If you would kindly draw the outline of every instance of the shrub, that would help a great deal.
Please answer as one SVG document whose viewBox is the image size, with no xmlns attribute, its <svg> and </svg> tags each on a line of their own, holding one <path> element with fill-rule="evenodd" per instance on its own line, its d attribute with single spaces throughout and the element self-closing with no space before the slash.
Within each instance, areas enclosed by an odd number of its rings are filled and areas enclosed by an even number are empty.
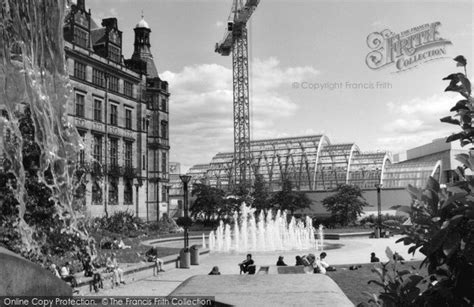
<svg viewBox="0 0 474 307">
<path fill-rule="evenodd" d="M 179 217 L 176 222 L 178 226 L 185 228 L 187 227 L 188 228 L 193 224 L 193 220 L 189 217 Z"/>
<path fill-rule="evenodd" d="M 461 181 L 447 184 L 447 192 L 441 190 L 439 184 L 434 178 L 430 177 L 424 190 L 408 186 L 408 190 L 413 200 L 411 207 L 401 206 L 399 210 L 409 213 L 413 225 L 406 227 L 405 236 L 397 241 L 410 246 L 408 251 L 413 254 L 418 250 L 426 256 L 422 264 L 427 266 L 428 273 L 440 277 L 438 283 L 430 289 L 422 292 L 414 293 L 418 285 L 414 282 L 409 284 L 405 291 L 390 289 L 391 296 L 384 295 L 387 291 L 385 283 L 381 284 L 386 291 L 380 294 L 371 302 L 379 306 L 474 306 L 474 298 L 473 288 L 474 282 L 474 180 L 472 176 L 467 176 L 464 170 L 474 171 L 474 149 L 470 148 L 469 153 L 458 154 L 455 158 L 465 166 L 456 169 Z M 459 56 L 454 59 L 458 65 L 464 68 L 464 73 L 457 73 L 451 74 L 443 79 L 451 81 L 445 91 L 457 92 L 464 97 L 450 110 L 457 113 L 458 119 L 448 116 L 441 119 L 442 122 L 459 125 L 463 131 L 447 137 L 446 142 L 460 140 L 462 146 L 474 144 L 473 118 L 474 110 L 474 99 L 471 95 L 471 85 L 466 75 L 466 60 L 463 56 Z M 407 302 L 402 305 L 395 304 L 402 301 Z"/>
<path fill-rule="evenodd" d="M 390 227 L 390 223 L 392 225 L 397 225 L 399 226 L 405 222 L 408 218 L 408 216 L 398 215 L 393 215 L 386 213 L 388 214 L 381 215 L 381 219 L 383 226 L 387 221 L 386 227 Z M 374 225 L 378 223 L 378 215 L 372 214 L 363 218 L 359 221 L 362 225 Z"/>
<path fill-rule="evenodd" d="M 127 235 L 132 232 L 136 232 L 144 229 L 144 224 L 142 220 L 129 211 L 119 211 L 108 217 L 99 217 L 95 219 L 95 227 L 99 228 L 100 230 L 104 230 L 120 234 L 125 234 Z"/>
<path fill-rule="evenodd" d="M 357 306 L 383 306 L 392 307 L 413 306 L 414 301 L 418 298 L 423 288 L 423 281 L 427 282 L 423 277 L 417 274 L 416 268 L 412 267 L 412 270 L 399 270 L 399 263 L 404 264 L 394 254 L 388 246 L 386 250 L 386 255 L 389 260 L 388 262 L 376 264 L 372 270 L 377 276 L 379 280 L 369 280 L 369 284 L 373 283 L 381 287 L 384 290 L 378 295 L 372 294 L 368 292 L 364 293 L 369 296 L 368 304 L 360 304 Z"/>
</svg>

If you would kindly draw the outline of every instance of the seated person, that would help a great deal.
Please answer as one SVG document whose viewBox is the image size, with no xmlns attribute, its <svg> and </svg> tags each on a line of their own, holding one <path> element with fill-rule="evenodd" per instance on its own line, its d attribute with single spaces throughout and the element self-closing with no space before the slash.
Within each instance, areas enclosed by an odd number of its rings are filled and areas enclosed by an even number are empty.
<svg viewBox="0 0 474 307">
<path fill-rule="evenodd" d="M 316 259 L 314 270 L 314 273 L 317 273 L 326 274 L 327 271 L 335 271 L 336 269 L 335 267 L 329 266 L 325 259 L 327 255 L 325 252 L 322 252 L 318 258 L 319 259 Z"/>
<path fill-rule="evenodd" d="M 302 256 L 297 256 L 295 257 L 296 261 L 295 265 L 297 266 L 300 265 L 304 265 L 303 260 L 301 257 Z"/>
<path fill-rule="evenodd" d="M 221 275 L 220 271 L 219 270 L 218 266 L 214 266 L 210 273 L 207 275 Z"/>
<path fill-rule="evenodd" d="M 158 249 L 155 247 L 153 247 L 145 253 L 148 262 L 155 262 L 155 265 L 153 269 L 153 274 L 155 277 L 157 273 L 160 272 L 165 272 L 164 268 L 163 270 L 164 261 L 158 257 Z"/>
<path fill-rule="evenodd" d="M 68 262 L 67 261 L 63 267 L 61 267 L 60 274 L 61 279 L 70 284 L 73 288 L 77 287 L 77 282 L 76 278 L 72 275 L 71 276 L 70 263 Z"/>
<path fill-rule="evenodd" d="M 84 274 L 85 277 L 92 277 L 93 275 L 94 268 L 92 262 L 90 255 L 86 255 L 83 260 L 82 262 L 83 266 Z"/>
<path fill-rule="evenodd" d="M 313 254 L 312 253 L 308 254 L 304 259 L 303 257 L 303 262 L 305 258 L 306 260 L 305 265 L 307 261 L 308 265 L 309 263 L 309 266 L 314 266 L 316 261 L 316 256 Z"/>
<path fill-rule="evenodd" d="M 61 277 L 55 264 L 54 263 L 49 266 L 49 270 L 53 273 L 53 275 L 59 278 L 61 278 Z"/>
<path fill-rule="evenodd" d="M 373 262 L 380 262 L 380 260 L 377 256 L 376 258 L 376 254 L 373 252 L 372 251 L 370 260 L 371 264 Z"/>
<path fill-rule="evenodd" d="M 112 243 L 112 249 L 119 249 L 119 242 L 117 238 L 115 237 L 114 236 Z"/>
<path fill-rule="evenodd" d="M 299 266 L 304 265 L 303 261 L 301 256 L 297 256 L 295 257 L 296 261 L 295 266 Z"/>
<path fill-rule="evenodd" d="M 128 245 L 125 245 L 125 244 L 122 239 L 121 237 L 118 244 L 118 248 L 121 249 L 129 249 L 132 247 Z"/>
<path fill-rule="evenodd" d="M 255 272 L 255 267 L 253 259 L 251 254 L 247 254 L 247 256 L 245 260 L 240 263 L 239 262 L 240 269 L 240 273 L 245 273 L 254 274 Z"/>
<path fill-rule="evenodd" d="M 301 264 L 306 267 L 311 266 L 311 264 L 306 255 L 302 255 L 304 256 L 300 257 L 301 259 Z"/>
<path fill-rule="evenodd" d="M 106 266 L 108 271 L 114 273 L 113 278 L 113 282 L 115 285 L 119 285 L 119 282 L 123 284 L 125 284 L 125 282 L 123 278 L 123 271 L 119 266 L 115 253 L 112 253 L 112 257 L 108 257 L 107 260 Z"/>
<path fill-rule="evenodd" d="M 287 266 L 287 264 L 283 261 L 284 257 L 283 256 L 279 256 L 278 260 L 276 264 L 278 266 Z"/>
<path fill-rule="evenodd" d="M 92 236 L 89 241 L 88 247 L 90 252 L 91 258 L 93 261 L 97 256 L 96 242 L 95 240 Z"/>
<path fill-rule="evenodd" d="M 101 239 L 100 244 L 100 248 L 103 249 L 113 249 L 114 247 L 114 242 L 109 239 L 111 238 L 105 237 Z"/>
<path fill-rule="evenodd" d="M 103 290 L 103 281 L 101 276 L 100 273 L 97 272 L 93 274 L 93 279 L 89 282 L 90 289 L 91 292 L 93 288 L 97 294 L 98 291 L 99 293 L 99 288 L 102 288 Z"/>
</svg>

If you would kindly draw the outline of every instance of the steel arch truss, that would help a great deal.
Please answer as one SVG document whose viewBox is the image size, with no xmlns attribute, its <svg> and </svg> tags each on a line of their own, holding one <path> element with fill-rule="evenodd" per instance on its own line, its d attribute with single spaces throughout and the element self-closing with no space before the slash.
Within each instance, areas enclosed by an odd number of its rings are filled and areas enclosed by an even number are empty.
<svg viewBox="0 0 474 307">
<path fill-rule="evenodd" d="M 340 144 L 331 144 L 328 138 L 324 135 L 314 135 L 312 136 L 258 140 L 250 142 L 250 150 L 251 158 L 247 168 L 250 179 L 254 180 L 257 175 L 261 175 L 266 183 L 270 191 L 277 191 L 281 189 L 283 177 L 292 181 L 295 190 L 312 191 L 334 190 L 338 184 L 344 183 L 356 185 L 363 189 L 374 189 L 376 184 L 383 183 L 383 187 L 390 188 L 405 187 L 409 184 L 422 187 L 430 175 L 439 179 L 441 172 L 441 161 L 425 162 L 404 162 L 395 164 L 391 164 L 391 155 L 387 152 L 361 152 L 354 143 Z M 205 176 L 208 183 L 212 186 L 224 189 L 229 189 L 235 176 L 233 172 L 234 153 L 218 153 L 212 160 L 210 164 L 191 168 L 190 173 L 195 172 L 197 177 L 201 178 Z M 207 171 L 203 171 L 207 166 Z"/>
<path fill-rule="evenodd" d="M 386 167 L 391 164 L 391 160 L 390 155 L 385 152 L 366 153 L 362 153 L 358 152 L 353 158 L 349 169 L 348 180 L 348 184 L 356 185 L 363 189 L 369 189 L 374 188 L 376 184 L 382 183 L 382 177 Z"/>
<path fill-rule="evenodd" d="M 386 169 L 383 176 L 383 188 L 403 188 L 410 185 L 421 188 L 425 186 L 429 177 L 431 176 L 440 181 L 442 164 L 440 159 L 434 161 L 414 162 L 408 161 L 389 165 Z"/>
</svg>

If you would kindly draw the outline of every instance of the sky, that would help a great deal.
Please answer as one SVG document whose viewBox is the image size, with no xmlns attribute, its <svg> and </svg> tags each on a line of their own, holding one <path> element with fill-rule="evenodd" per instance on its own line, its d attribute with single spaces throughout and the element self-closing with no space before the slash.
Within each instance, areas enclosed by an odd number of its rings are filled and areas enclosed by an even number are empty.
<svg viewBox="0 0 474 307">
<path fill-rule="evenodd" d="M 452 59 L 458 55 L 464 55 L 468 61 L 468 75 L 472 77 L 473 45 L 473 5 L 471 0 L 338 1 L 302 0 L 261 0 L 249 23 L 249 51 L 251 140 L 326 133 L 332 143 L 356 143 L 362 151 L 388 150 L 395 153 L 430 142 L 434 139 L 447 136 L 461 128 L 439 122 L 439 118 L 449 115 L 449 110 L 460 98 L 457 94 L 443 92 L 448 83 L 441 78 L 460 70 Z M 222 39 L 233 0 L 86 0 L 86 7 L 91 9 L 92 17 L 100 23 L 101 18 L 116 17 L 123 36 L 123 55 L 130 59 L 133 50 L 134 28 L 143 14 L 151 29 L 151 48 L 160 77 L 169 82 L 170 96 L 170 129 L 171 161 L 180 162 L 184 173 L 193 164 L 208 163 L 216 153 L 233 151 L 232 76 L 232 58 L 214 53 L 214 44 Z M 445 50 L 429 61 L 420 63 L 415 67 L 401 71 L 393 64 L 377 69 L 370 69 L 365 60 L 372 49 L 368 46 L 369 34 L 387 29 L 396 34 L 409 30 L 415 34 L 421 26 L 439 22 L 436 36 L 451 43 L 432 48 Z"/>
</svg>

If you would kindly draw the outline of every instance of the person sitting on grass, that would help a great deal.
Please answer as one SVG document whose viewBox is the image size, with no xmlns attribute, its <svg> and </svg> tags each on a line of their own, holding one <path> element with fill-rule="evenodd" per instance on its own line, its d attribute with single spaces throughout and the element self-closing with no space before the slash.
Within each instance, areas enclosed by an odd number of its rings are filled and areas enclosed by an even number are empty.
<svg viewBox="0 0 474 307">
<path fill-rule="evenodd" d="M 115 253 L 112 253 L 112 257 L 108 257 L 107 259 L 106 268 L 107 266 L 107 271 L 115 273 L 113 275 L 113 282 L 115 285 L 119 285 L 119 283 L 125 284 L 125 282 L 123 278 L 123 274 L 124 272 L 119 266 Z"/>
<path fill-rule="evenodd" d="M 326 274 L 326 270 L 329 266 L 325 260 L 325 259 L 327 255 L 325 252 L 322 252 L 318 258 L 317 260 L 316 258 L 315 264 L 314 273 L 317 273 Z"/>
<path fill-rule="evenodd" d="M 284 261 L 283 259 L 285 258 L 283 256 L 279 256 L 278 260 L 276 264 L 278 266 L 287 266 L 287 265 Z"/>
<path fill-rule="evenodd" d="M 295 266 L 300 266 L 304 265 L 301 255 L 300 257 L 299 255 L 295 257 L 296 261 Z"/>
<path fill-rule="evenodd" d="M 251 254 L 247 254 L 247 256 L 245 260 L 238 264 L 240 268 L 240 274 L 244 273 L 253 274 L 255 273 L 255 268 L 254 261 Z"/>
<path fill-rule="evenodd" d="M 158 272 L 165 272 L 164 268 L 163 270 L 164 261 L 158 257 L 158 249 L 155 247 L 153 247 L 145 253 L 148 262 L 155 262 L 155 266 L 153 268 L 153 274 L 155 277 L 157 273 L 158 275 Z"/>
<path fill-rule="evenodd" d="M 124 243 L 122 238 L 121 237 L 118 244 L 118 248 L 121 249 L 129 249 L 132 247 L 129 245 L 125 245 L 125 243 Z"/>
<path fill-rule="evenodd" d="M 313 254 L 311 253 L 306 256 L 303 256 L 303 261 L 305 266 L 312 266 L 314 267 L 316 259 L 316 256 Z"/>
<path fill-rule="evenodd" d="M 219 270 L 218 266 L 214 266 L 210 273 L 207 275 L 221 275 L 220 271 Z"/>
<path fill-rule="evenodd" d="M 373 252 L 372 251 L 370 261 L 371 263 L 380 262 L 380 260 L 377 256 L 376 258 L 376 254 Z"/>
<path fill-rule="evenodd" d="M 326 274 L 327 271 L 336 271 L 336 268 L 328 264 L 325 259 L 327 255 L 325 252 L 322 252 L 315 262 L 315 266 L 314 273 L 317 273 Z"/>
</svg>

